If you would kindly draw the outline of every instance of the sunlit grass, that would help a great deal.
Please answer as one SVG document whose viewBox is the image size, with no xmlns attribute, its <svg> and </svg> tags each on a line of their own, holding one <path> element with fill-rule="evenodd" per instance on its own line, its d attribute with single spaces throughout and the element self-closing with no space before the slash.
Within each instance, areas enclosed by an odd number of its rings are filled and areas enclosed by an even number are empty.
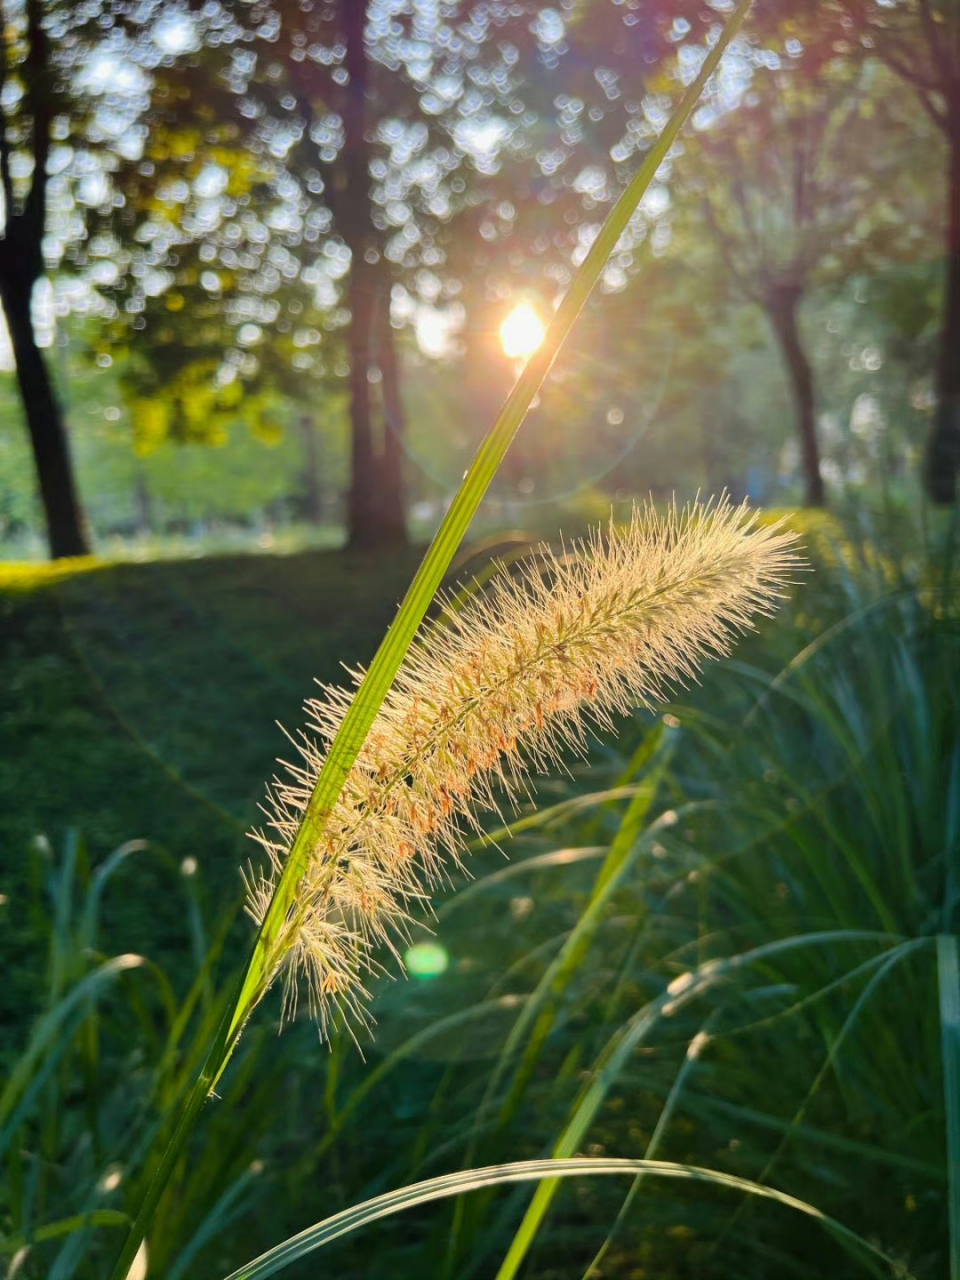
<svg viewBox="0 0 960 1280">
<path fill-rule="evenodd" d="M 96 556 L 64 558 L 53 561 L 27 561 L 13 562 L 0 560 L 0 591 L 27 592 L 53 584 L 80 575 L 88 574 L 102 567 L 108 562 Z"/>
</svg>

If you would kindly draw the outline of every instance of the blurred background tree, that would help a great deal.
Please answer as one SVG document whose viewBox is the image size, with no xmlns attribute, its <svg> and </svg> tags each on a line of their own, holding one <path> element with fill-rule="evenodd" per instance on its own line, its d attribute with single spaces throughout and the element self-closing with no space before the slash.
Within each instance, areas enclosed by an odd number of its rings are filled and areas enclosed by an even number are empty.
<svg viewBox="0 0 960 1280">
<path fill-rule="evenodd" d="M 824 488 L 817 428 L 815 377 L 800 321 L 800 306 L 816 286 L 842 281 L 898 254 L 909 260 L 923 242 L 898 199 L 907 152 L 916 145 L 916 133 L 891 104 L 889 80 L 874 65 L 866 69 L 837 58 L 813 68 L 804 64 L 799 41 L 793 66 L 787 58 L 755 72 L 746 102 L 697 134 L 681 176 L 678 205 L 685 217 L 701 216 L 718 251 L 719 286 L 733 289 L 763 312 L 782 356 L 791 392 L 808 505 L 823 505 Z"/>
<path fill-rule="evenodd" d="M 68 6 L 54 6 L 51 14 L 41 0 L 28 0 L 15 10 L 0 6 L 0 187 L 3 195 L 3 232 L 0 239 L 0 296 L 12 350 L 52 557 L 85 554 L 89 546 L 73 472 L 63 414 L 36 335 L 32 308 L 37 284 L 44 279 L 48 264 L 44 250 L 50 188 L 63 184 L 63 169 L 92 141 L 86 126 L 85 102 L 73 93 L 77 63 L 72 47 L 77 40 Z M 61 184 L 53 184 L 53 170 L 61 175 Z M 70 176 L 80 176 L 82 160 Z"/>
<path fill-rule="evenodd" d="M 34 298 L 33 363 L 20 352 L 17 371 L 46 370 L 51 406 L 63 400 L 95 532 L 206 527 L 148 499 L 156 470 L 211 446 L 224 475 L 213 505 L 240 538 L 251 517 L 244 498 L 230 515 L 231 455 L 262 447 L 265 472 L 283 455 L 286 499 L 266 501 L 253 527 L 319 520 L 331 540 L 342 524 L 353 546 L 393 545 L 404 539 L 409 512 L 418 537 L 428 530 L 615 197 L 698 64 L 719 15 L 694 3 L 438 4 L 378 0 L 188 7 L 156 3 L 34 8 L 56 75 L 53 132 L 63 137 L 48 157 L 44 284 Z M 949 323 L 940 324 L 944 94 L 905 81 L 929 44 L 930 24 L 906 2 L 883 15 L 837 2 L 822 12 L 768 5 L 740 40 L 607 266 L 604 305 L 591 307 L 497 481 L 501 520 L 530 522 L 544 503 L 581 498 L 595 510 L 619 494 L 715 486 L 783 501 L 859 484 L 908 484 L 918 440 L 937 406 L 941 433 Z M 6 25 L 11 77 L 4 101 L 15 217 L 32 184 L 26 9 Z M 35 545 L 37 514 L 18 477 L 22 444 L 5 426 L 7 531 L 18 554 Z M 133 451 L 134 492 L 105 523 L 107 441 Z M 829 326 L 840 312 L 872 339 L 837 360 Z M 109 397 L 76 373 L 85 352 Z M 529 328 L 519 353 L 504 336 L 519 318 Z M 913 42 L 893 51 L 894 19 Z M 865 421 L 883 446 L 862 447 Z"/>
<path fill-rule="evenodd" d="M 924 477 L 927 492 L 935 502 L 947 504 L 956 498 L 960 456 L 960 8 L 951 0 L 841 0 L 866 56 L 877 56 L 912 89 L 920 106 L 943 137 L 945 193 L 942 241 L 944 262 L 939 346 L 935 374 L 936 412 L 925 452 Z"/>
</svg>

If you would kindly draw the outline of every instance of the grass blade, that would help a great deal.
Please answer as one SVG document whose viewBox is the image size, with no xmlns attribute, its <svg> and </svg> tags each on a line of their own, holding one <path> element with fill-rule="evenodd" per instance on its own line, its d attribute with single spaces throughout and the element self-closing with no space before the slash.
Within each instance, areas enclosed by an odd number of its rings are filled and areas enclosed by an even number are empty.
<svg viewBox="0 0 960 1280">
<path fill-rule="evenodd" d="M 499 1122 L 504 1125 L 513 1114 L 554 1022 L 559 1003 L 578 970 L 591 945 L 601 919 L 612 897 L 648 846 L 649 840 L 658 830 L 657 822 L 645 829 L 646 820 L 671 754 L 669 740 L 667 748 L 661 751 L 643 786 L 638 788 L 598 875 L 588 903 L 572 932 L 527 1002 L 502 1050 L 501 1061 L 504 1067 L 526 1037 L 526 1043 L 511 1088 L 501 1108 Z M 492 1074 L 488 1094 L 492 1093 L 500 1079 L 502 1068 Z"/>
<path fill-rule="evenodd" d="M 664 1135 L 678 1106 L 689 1076 L 695 1068 L 698 1061 L 701 1047 L 709 1038 L 709 1030 L 716 1015 L 711 1015 L 704 1024 L 699 1035 L 690 1042 L 682 1064 L 676 1076 L 645 1150 L 645 1160 L 652 1160 L 656 1157 Z M 601 1265 L 619 1229 L 626 1219 L 642 1184 L 644 1173 L 638 1173 L 631 1186 L 603 1243 L 584 1273 L 583 1280 L 590 1280 L 591 1275 L 600 1274 Z"/>
<path fill-rule="evenodd" d="M 74 1215 L 37 1227 L 31 1232 L 29 1240 L 25 1237 L 9 1237 L 0 1242 L 0 1254 L 15 1254 L 22 1249 L 65 1237 L 77 1232 L 93 1228 L 112 1227 L 125 1227 L 129 1225 L 129 1216 L 121 1211 L 108 1209 L 101 1209 Z"/>
<path fill-rule="evenodd" d="M 475 1169 L 445 1175 L 389 1192 L 327 1218 L 275 1247 L 229 1275 L 224 1280 L 263 1280 L 338 1238 L 385 1217 L 428 1203 L 479 1189 L 513 1183 L 580 1176 L 647 1176 L 700 1182 L 766 1199 L 814 1218 L 859 1257 L 873 1275 L 895 1274 L 897 1266 L 882 1251 L 806 1202 L 742 1178 L 699 1167 L 651 1160 L 580 1157 L 560 1160 L 542 1159 Z"/>
<path fill-rule="evenodd" d="M 956 936 L 937 935 L 937 948 L 941 1034 L 946 1128 L 948 1183 L 950 1280 L 960 1280 L 960 950 Z"/>
<path fill-rule="evenodd" d="M 63 1029 L 78 1008 L 84 1009 L 101 990 L 121 974 L 143 966 L 145 962 L 139 956 L 128 954 L 111 959 L 89 974 L 75 986 L 38 1020 L 28 1045 L 16 1064 L 0 1097 L 0 1154 L 9 1141 L 15 1128 L 9 1121 L 18 1115 L 24 1096 L 34 1089 L 46 1055 L 59 1056 L 66 1044 Z"/>
</svg>

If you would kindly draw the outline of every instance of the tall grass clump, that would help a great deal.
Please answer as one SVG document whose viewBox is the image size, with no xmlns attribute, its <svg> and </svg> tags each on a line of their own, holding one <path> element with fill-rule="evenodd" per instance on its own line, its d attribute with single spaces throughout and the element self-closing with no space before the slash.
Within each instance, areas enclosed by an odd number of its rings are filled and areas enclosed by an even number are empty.
<svg viewBox="0 0 960 1280">
<path fill-rule="evenodd" d="M 637 882 L 633 914 L 640 952 L 624 977 L 648 995 L 598 1053 L 552 1153 L 560 1157 L 611 1132 L 600 1108 L 631 1073 L 633 1108 L 651 1108 L 646 1150 L 695 1165 L 710 1163 L 820 1205 L 876 1243 L 897 1241 L 895 1274 L 940 1277 L 959 1273 L 958 1093 L 957 834 L 960 829 L 960 708 L 956 592 L 944 590 L 951 567 L 903 547 L 904 563 L 877 562 L 873 549 L 845 540 L 821 551 L 815 583 L 799 597 L 798 633 L 815 617 L 808 644 L 774 675 L 768 655 L 732 659 L 678 713 L 670 802 L 678 820 L 656 833 L 657 853 Z M 686 1233 L 690 1274 L 859 1275 L 828 1268 L 800 1220 L 760 1217 L 747 1198 L 737 1204 L 689 1199 L 668 1204 L 670 1224 Z M 603 1250 L 611 1274 L 641 1256 L 652 1274 L 671 1274 L 677 1249 L 656 1225 L 656 1190 L 643 1177 L 643 1214 L 628 1195 Z M 536 1193 L 497 1280 L 509 1280 L 531 1248 L 557 1189 L 544 1183 Z M 460 1257 L 483 1238 L 471 1223 Z M 550 1245 L 556 1252 L 565 1223 L 556 1215 Z M 722 677 L 729 705 L 718 713 L 717 676 Z M 564 838 L 579 844 L 575 825 Z"/>
</svg>

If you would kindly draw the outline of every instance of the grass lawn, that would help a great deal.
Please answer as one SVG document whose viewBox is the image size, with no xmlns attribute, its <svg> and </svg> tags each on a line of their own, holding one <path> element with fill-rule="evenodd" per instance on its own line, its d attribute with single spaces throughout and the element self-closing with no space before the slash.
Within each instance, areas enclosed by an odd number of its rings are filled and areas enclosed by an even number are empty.
<svg viewBox="0 0 960 1280">
<path fill-rule="evenodd" d="M 7 978 L 0 993 L 0 1026 L 24 1026 L 24 1005 L 32 1006 L 39 963 L 25 954 L 33 939 L 28 912 L 21 909 L 31 878 L 30 842 L 41 832 L 57 847 L 70 827 L 80 831 L 95 864 L 125 839 L 146 838 L 159 856 L 134 857 L 123 871 L 128 891 L 112 893 L 116 917 L 109 922 L 116 949 L 147 950 L 156 958 L 184 944 L 182 895 L 171 893 L 167 859 L 197 858 L 207 889 L 229 901 L 241 890 L 237 866 L 252 848 L 246 838 L 275 759 L 289 748 L 275 722 L 296 728 L 313 680 L 340 680 L 340 664 L 368 661 L 417 565 L 419 550 L 384 555 L 321 552 L 85 566 L 68 573 L 63 567 L 0 570 L 0 893 L 7 895 Z"/>
</svg>

